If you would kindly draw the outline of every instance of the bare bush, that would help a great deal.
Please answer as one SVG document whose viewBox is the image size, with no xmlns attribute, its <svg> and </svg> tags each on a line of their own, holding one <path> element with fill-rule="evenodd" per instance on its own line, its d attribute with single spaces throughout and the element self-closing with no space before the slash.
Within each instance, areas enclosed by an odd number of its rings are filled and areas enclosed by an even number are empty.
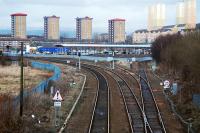
<svg viewBox="0 0 200 133">
<path fill-rule="evenodd" d="M 199 32 L 193 32 L 183 36 L 177 34 L 159 37 L 153 44 L 152 47 L 152 55 L 158 64 L 165 64 L 166 67 L 167 65 L 168 70 L 172 72 L 174 76 L 175 75 L 180 74 L 183 78 L 183 80 L 187 81 L 198 82 L 200 79 L 199 74 L 200 76 L 200 69 L 199 71 L 200 65 L 200 40 L 200 36 Z"/>
<path fill-rule="evenodd" d="M 23 123 L 21 121 L 18 116 L 17 118 L 17 113 L 16 109 L 13 105 L 13 100 L 11 96 L 7 95 L 1 95 L 0 98 L 0 119 L 1 117 L 0 122 L 0 132 L 4 133 L 2 132 L 10 133 L 14 131 L 20 131 L 21 124 Z"/>
</svg>

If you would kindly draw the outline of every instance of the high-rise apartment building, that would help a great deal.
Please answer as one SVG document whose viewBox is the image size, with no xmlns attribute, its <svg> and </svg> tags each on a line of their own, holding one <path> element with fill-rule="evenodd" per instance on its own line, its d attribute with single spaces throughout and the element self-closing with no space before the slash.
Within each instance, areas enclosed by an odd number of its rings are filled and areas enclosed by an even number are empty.
<svg viewBox="0 0 200 133">
<path fill-rule="evenodd" d="M 176 9 L 176 23 L 177 25 L 181 24 L 185 24 L 185 6 L 184 2 L 178 2 Z"/>
<path fill-rule="evenodd" d="M 79 18 L 77 16 L 76 21 L 76 37 L 78 41 L 88 41 L 92 39 L 92 19 L 94 19 L 89 17 Z"/>
<path fill-rule="evenodd" d="M 154 25 L 155 18 L 154 13 L 155 15 L 155 9 L 154 5 L 150 6 L 148 8 L 148 27 L 147 25 L 148 28 L 146 29 L 151 30 L 153 29 L 155 24 Z"/>
<path fill-rule="evenodd" d="M 60 39 L 60 35 L 59 22 L 60 17 L 58 17 L 54 15 L 52 16 L 45 16 L 44 19 L 44 38 L 48 40 L 58 40 Z"/>
<path fill-rule="evenodd" d="M 196 0 L 185 0 L 183 1 L 178 3 L 177 8 L 177 17 L 176 22 L 177 20 L 177 25 L 180 24 L 186 24 L 186 27 L 184 28 L 190 29 L 194 29 L 196 26 Z"/>
<path fill-rule="evenodd" d="M 26 18 L 27 14 L 21 13 L 14 13 L 16 14 L 11 14 L 11 25 L 12 37 L 16 38 L 25 39 L 27 37 L 26 34 Z"/>
<path fill-rule="evenodd" d="M 151 30 L 158 29 L 164 26 L 166 18 L 166 8 L 164 4 L 157 4 L 149 6 L 148 13 L 148 30 Z"/>
<path fill-rule="evenodd" d="M 186 28 L 190 29 L 194 29 L 196 26 L 196 0 L 185 0 L 185 20 Z"/>
<path fill-rule="evenodd" d="M 125 41 L 125 19 L 121 19 L 118 18 L 114 19 L 108 20 L 109 26 L 108 25 L 109 40 L 110 43 L 124 43 Z"/>
</svg>

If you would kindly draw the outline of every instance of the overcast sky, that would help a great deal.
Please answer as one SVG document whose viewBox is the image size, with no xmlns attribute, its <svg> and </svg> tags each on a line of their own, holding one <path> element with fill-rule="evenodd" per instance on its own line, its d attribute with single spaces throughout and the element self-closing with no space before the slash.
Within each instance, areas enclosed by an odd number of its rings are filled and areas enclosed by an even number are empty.
<svg viewBox="0 0 200 133">
<path fill-rule="evenodd" d="M 62 31 L 71 31 L 75 30 L 75 17 L 81 17 L 88 16 L 93 18 L 93 32 L 107 32 L 108 19 L 113 18 L 122 18 L 126 19 L 126 32 L 129 33 L 133 32 L 135 30 L 147 27 L 147 10 L 149 5 L 159 2 L 165 3 L 166 5 L 167 16 L 166 25 L 171 24 L 175 24 L 176 20 L 176 2 L 179 0 L 0 0 L 0 29 L 10 29 L 10 14 L 18 12 L 27 13 L 28 15 L 27 20 L 27 24 L 28 30 L 35 29 L 43 29 L 43 16 L 54 15 L 60 16 L 60 26 Z M 197 12 L 200 12 L 200 0 L 197 0 L 198 5 L 197 6 Z M 200 22 L 200 16 L 198 13 L 197 18 L 197 22 Z"/>
</svg>

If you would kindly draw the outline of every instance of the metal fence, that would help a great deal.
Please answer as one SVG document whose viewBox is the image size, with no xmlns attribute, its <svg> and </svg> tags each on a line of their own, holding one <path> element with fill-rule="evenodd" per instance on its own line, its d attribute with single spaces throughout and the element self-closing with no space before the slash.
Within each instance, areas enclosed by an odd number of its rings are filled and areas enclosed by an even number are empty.
<svg viewBox="0 0 200 133">
<path fill-rule="evenodd" d="M 23 96 L 24 94 L 24 98 L 25 98 L 32 95 L 36 93 L 44 93 L 47 88 L 49 81 L 53 80 L 55 81 L 59 79 L 61 75 L 61 71 L 59 67 L 52 64 L 44 64 L 46 63 L 32 61 L 31 64 L 32 67 L 35 68 L 39 69 L 46 70 L 54 72 L 53 76 L 49 78 L 48 79 L 41 82 L 34 88 L 30 90 L 25 90 Z M 18 105 L 20 100 L 20 96 L 19 95 L 17 96 L 13 99 L 13 103 L 15 107 L 16 106 Z"/>
</svg>

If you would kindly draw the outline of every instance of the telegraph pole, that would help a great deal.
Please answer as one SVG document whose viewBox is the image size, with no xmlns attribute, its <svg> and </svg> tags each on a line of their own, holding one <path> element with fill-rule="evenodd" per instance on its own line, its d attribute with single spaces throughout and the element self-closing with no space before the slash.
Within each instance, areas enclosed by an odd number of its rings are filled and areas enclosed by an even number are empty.
<svg viewBox="0 0 200 133">
<path fill-rule="evenodd" d="M 20 115 L 22 118 L 23 112 L 23 72 L 24 74 L 23 69 L 23 42 L 21 42 L 21 53 L 20 60 L 21 64 L 20 62 L 21 66 L 20 64 L 21 68 L 20 81 Z"/>
</svg>

